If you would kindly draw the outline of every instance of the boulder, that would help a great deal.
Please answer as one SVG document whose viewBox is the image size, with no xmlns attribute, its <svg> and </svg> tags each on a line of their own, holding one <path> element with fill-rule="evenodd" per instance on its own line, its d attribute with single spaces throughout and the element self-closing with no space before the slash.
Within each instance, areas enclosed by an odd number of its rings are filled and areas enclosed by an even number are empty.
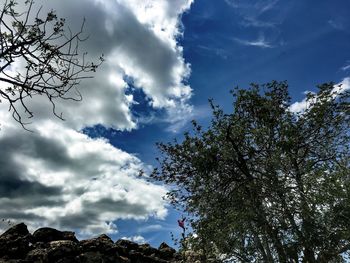
<svg viewBox="0 0 350 263">
<path fill-rule="evenodd" d="M 175 253 L 176 253 L 176 250 L 172 248 L 164 242 L 162 243 L 161 243 L 158 249 L 159 253 L 159 257 L 162 259 L 169 259 L 173 258 Z"/>
<path fill-rule="evenodd" d="M 96 238 L 84 240 L 80 241 L 79 243 L 83 251 L 92 251 L 107 252 L 114 248 L 114 244 L 112 240 L 106 235 L 103 234 Z"/>
<path fill-rule="evenodd" d="M 89 252 L 85 252 L 76 257 L 75 262 L 84 263 L 97 263 L 101 262 L 106 263 L 130 263 L 130 261 L 129 259 L 114 255 L 115 256 L 109 256 L 97 251 L 91 251 Z"/>
<path fill-rule="evenodd" d="M 26 257 L 26 261 L 27 260 L 31 262 L 48 262 L 48 249 L 44 248 L 36 248 L 28 252 L 28 253 Z"/>
<path fill-rule="evenodd" d="M 152 247 L 148 244 L 141 244 L 143 245 L 139 245 L 138 250 L 138 251 L 147 256 L 148 256 L 152 255 L 157 256 L 158 252 L 158 250 L 156 248 Z"/>
<path fill-rule="evenodd" d="M 74 259 L 80 252 L 80 248 L 76 242 L 69 240 L 60 240 L 56 241 L 52 241 L 49 243 L 49 247 L 47 251 L 47 255 L 49 262 L 57 262 L 60 260 L 65 260 L 64 262 L 72 261 L 72 263 Z"/>
<path fill-rule="evenodd" d="M 28 231 L 26 225 L 22 223 L 12 227 L 0 236 L 0 263 L 75 263 L 156 263 L 181 262 L 181 259 L 176 256 L 176 251 L 165 243 L 161 244 L 158 249 L 152 247 L 148 244 L 137 245 L 137 243 L 127 240 L 118 240 L 115 244 L 111 238 L 103 234 L 96 238 L 79 241 L 75 237 L 74 232 L 64 231 L 63 232 L 52 228 L 41 228 L 37 230 L 31 235 Z"/>
<path fill-rule="evenodd" d="M 116 244 L 116 245 L 124 247 L 129 250 L 138 250 L 139 246 L 138 244 L 129 240 L 123 239 L 118 240 L 115 244 Z"/>
<path fill-rule="evenodd" d="M 0 258 L 7 257 L 13 259 L 25 259 L 26 255 L 30 249 L 31 236 L 26 226 L 23 222 L 12 227 L 0 236 Z"/>
<path fill-rule="evenodd" d="M 33 241 L 34 243 L 39 242 L 47 242 L 63 240 L 69 240 L 74 242 L 78 242 L 78 241 L 75 236 L 75 233 L 70 231 L 60 231 L 53 228 L 46 227 L 36 230 L 33 234 Z"/>
</svg>

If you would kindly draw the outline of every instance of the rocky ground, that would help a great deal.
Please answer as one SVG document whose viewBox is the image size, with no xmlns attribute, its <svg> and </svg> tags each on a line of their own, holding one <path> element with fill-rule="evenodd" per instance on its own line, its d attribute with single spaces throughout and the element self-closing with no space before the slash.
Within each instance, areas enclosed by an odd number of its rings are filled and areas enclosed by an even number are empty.
<svg viewBox="0 0 350 263">
<path fill-rule="evenodd" d="M 106 235 L 102 235 L 96 238 L 78 241 L 73 232 L 65 231 L 61 231 L 51 228 L 41 228 L 30 234 L 26 225 L 22 223 L 12 227 L 0 236 L 0 263 L 6 262 L 15 263 L 29 263 L 33 262 L 50 263 L 71 263 L 75 262 L 88 263 L 93 263 L 97 262 L 106 263 L 154 263 L 181 262 L 181 258 L 175 250 L 163 242 L 158 249 L 152 247 L 148 244 L 139 244 L 126 240 L 119 240 L 115 243 Z"/>
</svg>

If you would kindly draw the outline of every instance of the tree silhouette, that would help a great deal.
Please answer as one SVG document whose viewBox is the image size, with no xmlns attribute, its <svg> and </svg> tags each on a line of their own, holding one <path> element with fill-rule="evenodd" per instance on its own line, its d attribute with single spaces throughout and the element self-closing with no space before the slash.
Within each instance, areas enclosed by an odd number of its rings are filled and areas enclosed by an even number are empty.
<svg viewBox="0 0 350 263">
<path fill-rule="evenodd" d="M 295 113 L 290 110 L 291 103 L 287 83 L 274 81 L 265 85 L 253 85 L 248 89 L 236 89 L 232 91 L 233 101 L 232 113 L 228 114 L 212 103 L 213 117 L 209 127 L 205 129 L 194 121 L 194 129 L 192 133 L 186 133 L 183 142 L 160 143 L 159 147 L 163 155 L 160 159 L 160 168 L 155 170 L 152 176 L 170 185 L 169 198 L 175 206 L 182 208 L 190 215 L 194 232 L 191 247 L 201 249 L 208 256 L 230 259 L 234 262 L 346 262 L 344 256 L 350 253 L 350 114 L 349 91 L 340 91 L 332 82 L 319 86 L 317 94 L 310 93 L 307 98 L 307 107 L 303 112 Z"/>
<path fill-rule="evenodd" d="M 86 53 L 79 54 L 79 44 L 87 39 L 82 37 L 84 20 L 79 31 L 74 33 L 65 24 L 65 19 L 59 18 L 53 10 L 41 17 L 41 7 L 35 14 L 33 8 L 34 0 L 26 0 L 25 5 L 26 9 L 23 13 L 16 11 L 18 3 L 13 0 L 5 0 L 0 16 L 0 93 L 1 99 L 9 104 L 9 111 L 12 112 L 13 118 L 25 128 L 25 118 L 31 118 L 33 114 L 28 105 L 28 99 L 38 95 L 44 96 L 51 102 L 53 114 L 62 120 L 62 114 L 58 114 L 55 109 L 55 100 L 60 99 L 78 101 L 82 99 L 77 87 L 82 79 L 91 78 L 91 72 L 95 72 L 96 68 L 102 63 L 103 57 L 96 63 L 86 61 Z"/>
</svg>

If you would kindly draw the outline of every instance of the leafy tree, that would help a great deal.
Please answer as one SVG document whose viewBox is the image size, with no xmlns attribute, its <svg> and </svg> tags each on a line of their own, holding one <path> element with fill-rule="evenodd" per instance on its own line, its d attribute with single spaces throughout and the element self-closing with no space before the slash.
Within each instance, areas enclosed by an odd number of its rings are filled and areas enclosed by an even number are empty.
<svg viewBox="0 0 350 263">
<path fill-rule="evenodd" d="M 24 125 L 23 117 L 24 113 L 28 119 L 34 115 L 28 107 L 27 99 L 37 95 L 46 96 L 53 106 L 53 112 L 57 117 L 62 118 L 62 116 L 57 114 L 55 110 L 55 99 L 76 100 L 81 100 L 81 96 L 78 90 L 75 90 L 74 94 L 70 91 L 77 86 L 82 79 L 91 78 L 86 73 L 95 71 L 104 58 L 96 64 L 85 60 L 86 53 L 79 55 L 78 49 L 81 42 L 85 40 L 82 36 L 83 24 L 79 32 L 73 33 L 70 29 L 65 27 L 65 19 L 57 17 L 54 11 L 51 11 L 43 17 L 40 16 L 40 9 L 33 15 L 33 0 L 29 0 L 25 1 L 26 11 L 20 12 L 16 11 L 17 2 L 14 0 L 6 0 L 0 13 L 0 97 L 9 104 L 9 108 L 15 120 Z"/>
<path fill-rule="evenodd" d="M 350 129 L 350 108 L 348 91 L 339 92 L 340 87 L 334 87 L 333 83 L 324 84 L 318 87 L 318 94 L 307 94 L 307 109 L 296 114 L 290 111 L 291 101 L 289 96 L 287 82 L 273 82 L 263 85 L 252 84 L 249 89 L 234 89 L 232 93 L 234 102 L 232 113 L 226 114 L 211 101 L 214 117 L 206 130 L 193 120 L 193 133 L 186 133 L 183 142 L 162 143 L 158 145 L 162 155 L 159 169 L 155 169 L 152 176 L 170 185 L 172 190 L 167 194 L 176 207 L 182 208 L 192 216 L 192 226 L 195 234 L 192 238 L 192 248 L 199 248 L 210 254 L 236 262 L 343 262 L 346 255 L 350 250 L 350 153 L 349 149 Z"/>
</svg>

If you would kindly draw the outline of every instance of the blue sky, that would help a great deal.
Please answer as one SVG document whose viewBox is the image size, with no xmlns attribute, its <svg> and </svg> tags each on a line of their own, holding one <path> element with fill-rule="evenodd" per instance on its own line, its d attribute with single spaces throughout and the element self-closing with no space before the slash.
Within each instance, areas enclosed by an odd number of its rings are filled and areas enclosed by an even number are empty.
<svg viewBox="0 0 350 263">
<path fill-rule="evenodd" d="M 230 111 L 231 103 L 229 90 L 235 86 L 246 87 L 252 82 L 265 83 L 274 80 L 288 80 L 293 101 L 302 101 L 305 91 L 315 90 L 315 85 L 331 81 L 349 83 L 350 67 L 350 4 L 349 0 L 329 1 L 243 0 L 189 0 L 159 1 L 89 0 L 83 8 L 78 2 L 72 5 L 68 0 L 52 3 L 40 1 L 45 10 L 55 9 L 59 15 L 67 17 L 67 24 L 78 25 L 82 16 L 87 18 L 86 30 L 90 37 L 84 47 L 92 57 L 104 53 L 108 60 L 96 74 L 95 79 L 81 87 L 84 99 L 80 105 L 57 102 L 67 120 L 63 123 L 47 115 L 50 106 L 40 98 L 34 100 L 32 107 L 36 114 L 32 126 L 35 134 L 29 134 L 11 120 L 5 104 L 0 104 L 0 122 L 4 124 L 0 136 L 0 146 L 2 158 L 1 166 L 6 168 L 0 180 L 4 187 L 0 191 L 0 196 L 6 204 L 0 211 L 0 215 L 15 222 L 24 220 L 32 229 L 44 224 L 56 227 L 76 230 L 81 238 L 106 232 L 115 239 L 125 237 L 141 242 L 146 241 L 155 246 L 164 241 L 171 243 L 170 232 L 181 235 L 176 221 L 182 214 L 173 210 L 161 197 L 166 191 L 165 186 L 150 184 L 136 176 L 140 168 L 149 171 L 156 165 L 155 158 L 158 154 L 155 143 L 181 139 L 182 133 L 190 128 L 190 119 L 196 119 L 205 126 L 211 118 L 207 99 L 212 98 L 226 110 Z M 48 201 L 44 205 L 39 199 Z"/>
<path fill-rule="evenodd" d="M 188 81 L 193 90 L 194 95 L 191 99 L 191 103 L 199 112 L 192 117 L 205 125 L 210 118 L 208 99 L 212 98 L 229 112 L 232 101 L 230 101 L 229 90 L 235 86 L 246 87 L 252 82 L 265 83 L 274 80 L 287 80 L 290 86 L 290 92 L 294 101 L 302 100 L 305 90 L 315 90 L 316 85 L 326 82 L 340 82 L 350 75 L 350 67 L 346 68 L 350 63 L 350 17 L 346 14 L 350 7 L 350 3 L 346 1 L 339 1 L 335 3 L 328 1 L 319 1 L 316 5 L 310 1 L 221 1 L 195 1 L 190 10 L 183 15 L 184 36 L 178 40 L 180 44 L 184 49 L 184 59 L 191 64 L 191 75 Z M 182 132 L 170 133 L 165 130 L 163 125 L 155 124 L 149 124 L 131 132 L 122 132 L 112 135 L 104 130 L 104 135 L 110 139 L 111 143 L 127 151 L 139 154 L 141 159 L 156 166 L 154 159 L 158 154 L 154 142 L 161 141 L 166 142 L 176 137 L 181 138 Z M 175 225 L 178 214 L 174 212 L 175 216 L 168 216 L 167 223 Z M 180 131 L 191 129 L 188 122 Z M 144 237 L 152 238 L 150 234 L 145 232 Z M 159 242 L 163 237 L 154 239 Z M 142 112 L 143 108 L 138 109 Z"/>
</svg>

